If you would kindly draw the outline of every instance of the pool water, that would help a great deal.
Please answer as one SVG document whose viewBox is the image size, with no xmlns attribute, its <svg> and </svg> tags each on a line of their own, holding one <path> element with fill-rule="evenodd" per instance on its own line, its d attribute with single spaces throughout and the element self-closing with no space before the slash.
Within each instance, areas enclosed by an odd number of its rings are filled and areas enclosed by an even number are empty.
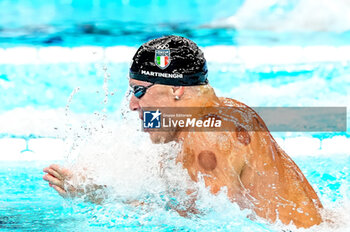
<svg viewBox="0 0 350 232">
<path fill-rule="evenodd" d="M 30 230 L 63 231 L 74 229 L 76 231 L 168 231 L 176 230 L 187 231 L 280 231 L 278 227 L 262 222 L 254 222 L 246 219 L 244 214 L 236 207 L 225 207 L 221 205 L 212 206 L 207 214 L 191 219 L 182 218 L 175 213 L 161 208 L 155 208 L 150 216 L 141 211 L 137 215 L 137 209 L 129 209 L 127 205 L 118 205 L 96 206 L 85 203 L 67 203 L 42 181 L 42 167 L 49 164 L 48 162 L 39 162 L 1 162 L 0 173 L 1 184 L 0 189 L 1 196 L 0 225 L 2 231 L 12 231 L 16 230 L 23 231 Z M 349 156 L 339 156 L 335 157 L 306 157 L 294 159 L 318 193 L 325 207 L 334 213 L 340 226 L 339 231 L 344 231 L 344 224 L 348 223 L 342 214 L 346 214 L 349 209 L 349 193 L 350 179 L 348 174 L 349 170 L 348 164 L 350 160 Z M 329 226 L 322 225 L 310 231 L 329 231 Z M 122 214 L 129 211 L 129 218 Z M 231 216 L 227 214 L 225 210 L 229 210 Z"/>
<path fill-rule="evenodd" d="M 168 202 L 181 201 L 184 183 L 192 186 L 182 168 L 171 162 L 176 149 L 167 145 L 159 147 L 151 144 L 139 130 L 134 114 L 124 111 L 127 100 L 125 94 L 128 89 L 128 70 L 131 58 L 139 45 L 150 39 L 169 34 L 182 35 L 194 40 L 203 50 L 208 63 L 210 83 L 218 95 L 236 99 L 250 106 L 345 106 L 349 116 L 350 100 L 350 24 L 348 19 L 349 5 L 342 1 L 267 1 L 259 3 L 251 1 L 171 1 L 124 1 L 65 0 L 48 2 L 3 0 L 0 4 L 0 49 L 0 231 L 255 231 L 280 231 L 284 229 L 296 230 L 292 225 L 270 224 L 262 220 L 253 221 L 247 218 L 250 213 L 229 202 L 223 189 L 221 194 L 213 197 L 201 184 L 195 185 L 200 194 L 197 205 L 201 213 L 188 218 L 181 217 L 167 206 Z M 276 141 L 299 166 L 319 196 L 325 208 L 324 216 L 332 221 L 303 231 L 350 231 L 350 175 L 350 136 L 348 123 L 346 132 L 273 132 Z M 84 165 L 95 168 L 98 181 L 111 184 L 105 204 L 97 205 L 84 202 L 80 199 L 64 201 L 42 178 L 42 168 L 53 163 L 59 163 L 79 169 Z M 159 171 L 160 151 L 169 152 L 169 165 L 164 172 Z M 130 198 L 147 202 L 146 207 L 132 206 L 123 202 Z"/>
</svg>

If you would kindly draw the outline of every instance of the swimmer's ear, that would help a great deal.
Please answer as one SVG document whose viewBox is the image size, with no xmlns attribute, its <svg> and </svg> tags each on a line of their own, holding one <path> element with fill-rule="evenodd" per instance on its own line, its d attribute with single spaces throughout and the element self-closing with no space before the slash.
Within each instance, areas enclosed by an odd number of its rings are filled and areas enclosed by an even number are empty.
<svg viewBox="0 0 350 232">
<path fill-rule="evenodd" d="M 185 86 L 174 86 L 172 87 L 174 98 L 175 99 L 179 99 L 183 96 L 185 88 L 183 87 Z"/>
</svg>

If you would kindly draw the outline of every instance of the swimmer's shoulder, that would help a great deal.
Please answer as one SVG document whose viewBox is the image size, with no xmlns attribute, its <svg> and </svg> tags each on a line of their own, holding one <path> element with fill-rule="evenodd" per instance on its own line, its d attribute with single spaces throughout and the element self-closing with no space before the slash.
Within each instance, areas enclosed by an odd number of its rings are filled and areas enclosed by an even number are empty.
<svg viewBox="0 0 350 232">
<path fill-rule="evenodd" d="M 233 107 L 238 109 L 238 111 L 242 117 L 242 120 L 244 117 L 244 122 L 248 123 L 252 126 L 258 130 L 268 130 L 263 120 L 258 114 L 257 112 L 247 105 L 237 100 L 229 98 L 223 97 L 219 97 L 222 106 L 227 107 Z"/>
<path fill-rule="evenodd" d="M 225 97 L 219 97 L 220 103 L 221 101 L 222 106 L 233 107 L 248 107 L 248 106 L 241 102 L 237 101 L 237 100 Z"/>
<path fill-rule="evenodd" d="M 221 101 L 222 106 L 231 107 L 238 107 L 243 109 L 244 110 L 257 114 L 252 108 L 245 104 L 237 100 L 230 98 L 223 97 L 219 97 L 220 103 Z"/>
</svg>

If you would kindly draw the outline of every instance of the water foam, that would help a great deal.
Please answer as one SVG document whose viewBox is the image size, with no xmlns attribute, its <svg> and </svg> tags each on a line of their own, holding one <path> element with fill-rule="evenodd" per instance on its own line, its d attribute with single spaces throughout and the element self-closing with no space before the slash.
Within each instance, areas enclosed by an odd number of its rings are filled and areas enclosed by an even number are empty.
<svg viewBox="0 0 350 232">
<path fill-rule="evenodd" d="M 147 133 L 143 133 L 135 122 L 138 120 L 138 113 L 121 110 L 118 114 L 123 114 L 123 119 L 113 122 L 106 120 L 106 115 L 100 114 L 93 118 L 71 125 L 65 142 L 68 150 L 64 159 L 64 165 L 71 170 L 74 170 L 74 178 L 68 182 L 76 188 L 88 190 L 92 183 L 104 187 L 102 191 L 96 191 L 96 198 L 103 199 L 102 205 L 87 205 L 81 202 L 87 197 L 75 198 L 69 205 L 74 207 L 75 213 L 90 218 L 89 225 L 107 225 L 111 227 L 120 225 L 138 227 L 143 229 L 151 227 L 183 228 L 197 230 L 204 227 L 209 230 L 216 230 L 220 228 L 228 228 L 235 229 L 243 227 L 248 228 L 256 228 L 256 231 L 266 231 L 269 226 L 264 221 L 253 223 L 246 216 L 252 213 L 248 210 L 241 211 L 237 205 L 230 202 L 225 188 L 217 195 L 210 194 L 209 189 L 205 187 L 203 176 L 199 177 L 199 183 L 193 182 L 181 164 L 176 162 L 176 158 L 181 148 L 181 144 L 174 143 L 162 144 L 153 144 Z M 188 217 L 182 217 L 172 209 L 185 210 L 193 207 L 193 199 L 196 199 L 195 208 L 198 213 Z M 187 195 L 189 189 L 193 194 Z"/>
</svg>

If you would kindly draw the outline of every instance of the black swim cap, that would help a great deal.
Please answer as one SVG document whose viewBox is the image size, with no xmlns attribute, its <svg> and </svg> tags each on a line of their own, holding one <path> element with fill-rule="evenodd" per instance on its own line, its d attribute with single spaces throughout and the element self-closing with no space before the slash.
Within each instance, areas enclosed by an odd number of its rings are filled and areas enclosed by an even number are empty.
<svg viewBox="0 0 350 232">
<path fill-rule="evenodd" d="M 137 51 L 133 58 L 129 74 L 130 78 L 138 80 L 167 85 L 182 86 L 204 85 L 208 83 L 207 76 L 208 71 L 205 59 L 203 53 L 193 41 L 179 36 L 165 36 L 165 37 L 154 39 L 142 45 Z"/>
</svg>

